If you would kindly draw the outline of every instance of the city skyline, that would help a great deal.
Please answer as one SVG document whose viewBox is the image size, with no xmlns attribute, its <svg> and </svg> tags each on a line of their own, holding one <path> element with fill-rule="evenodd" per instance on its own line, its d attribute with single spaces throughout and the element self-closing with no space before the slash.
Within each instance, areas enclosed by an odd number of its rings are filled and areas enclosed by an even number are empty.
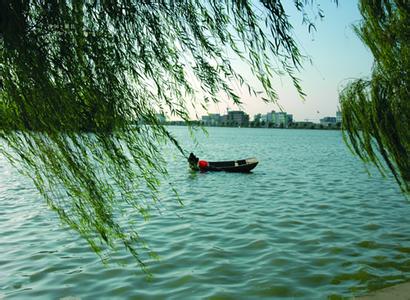
<svg viewBox="0 0 410 300">
<path fill-rule="evenodd" d="M 195 121 L 204 122 L 210 124 L 215 125 L 219 123 L 226 122 L 230 114 L 243 115 L 243 117 L 247 118 L 247 122 L 267 122 L 272 121 L 277 123 L 276 119 L 285 117 L 281 122 L 287 123 L 310 122 L 316 124 L 341 123 L 342 119 L 341 112 L 340 110 L 336 110 L 334 114 L 330 114 L 323 117 L 318 120 L 318 122 L 305 119 L 295 119 L 293 114 L 285 111 L 276 111 L 274 110 L 266 112 L 259 112 L 253 115 L 253 116 L 245 111 L 241 110 L 229 110 L 228 108 L 226 114 L 212 113 L 208 113 L 199 117 L 198 120 L 194 119 L 192 120 Z"/>
</svg>

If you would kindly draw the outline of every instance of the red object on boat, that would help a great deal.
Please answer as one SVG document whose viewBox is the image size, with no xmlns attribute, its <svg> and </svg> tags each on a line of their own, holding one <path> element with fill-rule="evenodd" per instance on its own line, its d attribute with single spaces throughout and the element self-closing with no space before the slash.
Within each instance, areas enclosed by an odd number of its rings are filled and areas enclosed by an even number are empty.
<svg viewBox="0 0 410 300">
<path fill-rule="evenodd" d="M 208 165 L 209 165 L 207 161 L 204 160 L 200 160 L 198 163 L 199 168 L 202 169 L 208 167 Z"/>
</svg>

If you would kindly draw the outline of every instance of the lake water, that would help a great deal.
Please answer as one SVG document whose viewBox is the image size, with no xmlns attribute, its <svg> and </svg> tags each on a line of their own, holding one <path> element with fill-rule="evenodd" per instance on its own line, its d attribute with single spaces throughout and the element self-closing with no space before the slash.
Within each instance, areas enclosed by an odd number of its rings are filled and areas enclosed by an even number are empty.
<svg viewBox="0 0 410 300">
<path fill-rule="evenodd" d="M 410 279 L 410 205 L 391 178 L 384 179 L 370 167 L 371 178 L 366 172 L 363 164 L 347 150 L 338 131 L 289 130 L 271 129 L 208 128 L 209 135 L 197 134 L 199 143 L 196 147 L 189 138 L 185 127 L 170 128 L 187 149 L 192 149 L 199 158 L 212 160 L 257 157 L 260 162 L 252 174 L 208 173 L 191 173 L 175 150 L 169 157 L 169 168 L 175 186 L 184 202 L 184 206 L 180 206 L 165 184 L 162 190 L 162 202 L 158 210 L 153 210 L 151 221 L 140 225 L 142 235 L 161 258 L 157 261 L 147 261 L 153 278 L 149 281 L 128 254 L 120 251 L 114 255 L 113 261 L 127 264 L 103 266 L 100 260 L 76 234 L 61 227 L 57 217 L 48 209 L 30 181 L 16 172 L 4 159 L 0 157 L 0 298 L 13 299 L 56 299 L 66 297 L 85 299 L 114 298 L 159 299 L 258 299 L 266 298 L 321 299 L 353 296 Z"/>
</svg>

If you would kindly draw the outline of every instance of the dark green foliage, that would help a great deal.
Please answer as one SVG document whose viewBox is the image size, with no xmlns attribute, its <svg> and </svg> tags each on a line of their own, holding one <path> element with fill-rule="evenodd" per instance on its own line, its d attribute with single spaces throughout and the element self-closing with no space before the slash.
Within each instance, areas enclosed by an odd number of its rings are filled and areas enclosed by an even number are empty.
<svg viewBox="0 0 410 300">
<path fill-rule="evenodd" d="M 0 137 L 2 141 L 0 151 L 23 173 L 31 177 L 40 192 L 65 223 L 85 237 L 96 252 L 114 248 L 118 241 L 140 261 L 141 257 L 137 250 L 144 246 L 131 221 L 138 221 L 137 216 L 147 217 L 151 198 L 155 201 L 162 177 L 167 175 L 161 151 L 161 141 L 170 141 L 183 151 L 155 116 L 166 111 L 188 121 L 188 108 L 216 102 L 225 94 L 237 104 L 241 101 L 231 88 L 231 84 L 239 82 L 253 94 L 258 94 L 234 68 L 231 62 L 235 57 L 247 63 L 263 87 L 266 101 L 277 101 L 271 82 L 275 74 L 286 74 L 291 77 L 297 90 L 304 95 L 294 74 L 301 64 L 301 56 L 292 37 L 291 26 L 280 1 L 85 1 L 51 1 L 27 0 L 23 1 L 0 1 Z M 294 0 L 309 29 L 313 28 L 304 9 L 311 1 Z"/>
<path fill-rule="evenodd" d="M 349 142 L 351 148 L 363 161 L 374 163 L 383 174 L 387 165 L 400 185 L 403 191 L 410 192 L 410 6 L 408 1 L 398 0 L 380 1 L 360 0 L 360 10 L 364 19 L 355 29 L 359 36 L 372 52 L 374 59 L 373 73 L 370 79 L 359 79 L 352 82 L 340 93 L 340 100 L 342 108 L 343 126 L 345 137 Z"/>
</svg>

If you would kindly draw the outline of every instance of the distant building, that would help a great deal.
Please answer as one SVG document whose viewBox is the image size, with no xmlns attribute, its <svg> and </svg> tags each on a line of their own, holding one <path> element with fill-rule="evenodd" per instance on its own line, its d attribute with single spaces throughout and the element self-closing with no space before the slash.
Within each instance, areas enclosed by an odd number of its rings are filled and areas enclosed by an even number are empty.
<svg viewBox="0 0 410 300">
<path fill-rule="evenodd" d="M 249 126 L 249 115 L 242 111 L 228 111 L 227 120 L 227 125 L 230 126 L 241 126 L 245 127 Z"/>
<path fill-rule="evenodd" d="M 292 122 L 293 124 L 293 115 L 291 114 L 287 114 L 287 125 L 291 124 Z"/>
<path fill-rule="evenodd" d="M 226 115 L 214 114 L 209 114 L 201 117 L 201 124 L 207 126 L 235 126 L 248 127 L 250 124 L 249 115 L 242 111 L 230 111 L 228 110 Z M 293 115 L 285 112 L 277 112 L 273 111 L 263 114 L 259 113 L 254 115 L 253 120 L 253 127 L 273 127 L 288 128 L 289 124 L 293 123 Z"/>
<path fill-rule="evenodd" d="M 254 122 L 258 124 L 260 123 L 262 115 L 260 113 L 255 115 L 254 116 Z"/>
<path fill-rule="evenodd" d="M 289 124 L 293 122 L 293 116 L 292 114 L 288 114 L 285 112 L 277 112 L 273 111 L 269 112 L 266 114 L 259 114 L 255 115 L 254 120 L 254 122 L 263 125 L 267 127 L 282 127 L 287 128 Z"/>
<path fill-rule="evenodd" d="M 207 125 L 210 121 L 209 115 L 205 115 L 207 116 L 202 116 L 201 118 L 201 122 L 203 125 Z"/>
<path fill-rule="evenodd" d="M 275 122 L 275 111 L 273 111 L 266 114 L 266 121 L 267 125 L 270 124 L 274 124 Z"/>
<path fill-rule="evenodd" d="M 203 125 L 208 126 L 217 126 L 221 125 L 221 115 L 216 113 L 212 113 L 214 114 L 209 114 L 206 116 L 202 116 L 201 120 Z"/>
<path fill-rule="evenodd" d="M 285 112 L 277 112 L 275 115 L 275 127 L 287 127 L 288 123 L 287 122 L 287 113 Z"/>
<path fill-rule="evenodd" d="M 320 124 L 324 126 L 326 126 L 335 125 L 336 123 L 336 117 L 325 117 L 321 119 L 320 120 Z"/>
<path fill-rule="evenodd" d="M 342 114 L 340 110 L 339 109 L 336 113 L 336 123 L 341 123 L 342 121 Z"/>
<path fill-rule="evenodd" d="M 293 115 L 289 114 L 286 113 L 288 112 L 277 112 L 273 111 L 270 113 L 268 113 L 268 122 L 272 123 L 273 127 L 287 128 L 290 122 L 291 123 L 293 120 Z"/>
<path fill-rule="evenodd" d="M 261 114 L 260 123 L 263 124 L 267 124 L 267 114 L 263 114 L 262 116 Z"/>
<path fill-rule="evenodd" d="M 221 118 L 221 125 L 226 126 L 228 125 L 228 115 L 222 115 Z"/>
<path fill-rule="evenodd" d="M 211 126 L 219 126 L 221 122 L 221 115 L 216 113 L 212 114 L 209 114 L 210 122 Z"/>
</svg>

